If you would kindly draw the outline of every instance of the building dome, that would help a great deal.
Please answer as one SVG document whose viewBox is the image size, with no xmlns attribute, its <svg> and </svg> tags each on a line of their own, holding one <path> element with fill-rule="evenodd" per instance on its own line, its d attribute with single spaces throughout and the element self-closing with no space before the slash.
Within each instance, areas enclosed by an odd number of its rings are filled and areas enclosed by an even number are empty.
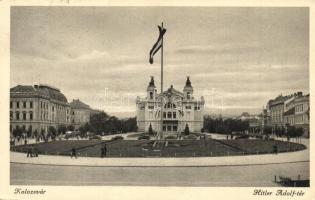
<svg viewBox="0 0 315 200">
<path fill-rule="evenodd" d="M 190 78 L 191 77 L 187 76 L 186 85 L 185 83 L 184 91 L 193 91 L 193 88 L 191 84 Z"/>
<path fill-rule="evenodd" d="M 147 90 L 154 90 L 156 87 L 154 82 L 154 78 L 155 77 L 151 76 L 151 79 L 147 88 Z"/>
</svg>

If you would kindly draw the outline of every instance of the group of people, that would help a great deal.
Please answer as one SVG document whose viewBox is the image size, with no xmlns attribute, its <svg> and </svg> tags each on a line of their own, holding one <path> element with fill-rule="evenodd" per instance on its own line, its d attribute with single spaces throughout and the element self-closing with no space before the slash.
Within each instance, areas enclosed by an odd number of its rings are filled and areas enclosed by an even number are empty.
<svg viewBox="0 0 315 200">
<path fill-rule="evenodd" d="M 27 157 L 38 157 L 38 150 L 35 146 L 34 148 L 34 145 L 32 145 L 28 147 L 27 152 Z"/>
</svg>

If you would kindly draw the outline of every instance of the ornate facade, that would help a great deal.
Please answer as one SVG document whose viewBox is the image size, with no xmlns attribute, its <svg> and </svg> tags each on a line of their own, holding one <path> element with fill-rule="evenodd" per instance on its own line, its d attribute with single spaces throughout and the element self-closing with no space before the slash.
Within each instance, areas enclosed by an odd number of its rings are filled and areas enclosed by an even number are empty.
<svg viewBox="0 0 315 200">
<path fill-rule="evenodd" d="M 196 99 L 193 94 L 194 91 L 189 76 L 187 79 L 183 92 L 178 91 L 171 85 L 169 89 L 168 89 L 162 93 L 158 94 L 156 88 L 153 77 L 152 76 L 147 89 L 147 96 L 144 98 L 137 97 L 136 103 L 137 109 L 137 121 L 138 131 L 143 132 L 147 132 L 151 124 L 153 131 L 160 132 L 162 127 L 163 132 L 163 136 L 172 135 L 177 134 L 183 132 L 187 124 L 191 132 L 200 132 L 203 127 L 204 103 L 204 98 Z M 163 121 L 161 127 L 161 116 L 162 114 Z M 161 110 L 161 104 L 164 107 Z"/>
</svg>

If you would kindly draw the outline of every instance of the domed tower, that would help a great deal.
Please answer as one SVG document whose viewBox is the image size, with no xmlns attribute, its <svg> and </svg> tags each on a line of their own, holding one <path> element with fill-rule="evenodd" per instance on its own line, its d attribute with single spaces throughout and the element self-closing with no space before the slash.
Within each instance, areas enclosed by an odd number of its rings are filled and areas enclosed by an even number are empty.
<svg viewBox="0 0 315 200">
<path fill-rule="evenodd" d="M 184 94 L 184 99 L 191 100 L 189 99 L 193 99 L 193 88 L 191 84 L 191 82 L 189 76 L 187 76 L 186 84 L 183 90 Z"/>
<path fill-rule="evenodd" d="M 154 100 L 156 95 L 156 90 L 157 92 L 156 87 L 154 82 L 154 78 L 155 77 L 151 76 L 151 79 L 147 88 L 147 98 L 150 100 Z"/>
</svg>

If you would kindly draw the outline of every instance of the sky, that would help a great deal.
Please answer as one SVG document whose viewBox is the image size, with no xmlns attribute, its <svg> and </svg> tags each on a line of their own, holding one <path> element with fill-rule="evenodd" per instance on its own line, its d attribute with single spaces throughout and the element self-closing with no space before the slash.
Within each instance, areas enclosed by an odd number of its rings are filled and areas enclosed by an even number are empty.
<svg viewBox="0 0 315 200">
<path fill-rule="evenodd" d="M 164 90 L 173 85 L 175 89 L 182 91 L 187 76 L 190 76 L 196 99 L 203 95 L 206 101 L 206 114 L 239 115 L 243 112 L 259 113 L 269 100 L 281 94 L 285 95 L 300 91 L 309 94 L 309 8 L 206 7 L 11 7 L 11 50 L 10 83 L 11 87 L 18 85 L 48 84 L 58 88 L 64 93 L 70 103 L 73 99 L 79 99 L 96 109 L 100 109 L 120 117 L 135 116 L 135 96 L 145 97 L 150 76 L 154 76 L 156 86 L 160 92 L 160 53 L 155 54 L 153 66 L 149 64 L 149 52 L 158 37 L 158 26 L 163 21 L 166 32 L 164 39 Z"/>
</svg>

